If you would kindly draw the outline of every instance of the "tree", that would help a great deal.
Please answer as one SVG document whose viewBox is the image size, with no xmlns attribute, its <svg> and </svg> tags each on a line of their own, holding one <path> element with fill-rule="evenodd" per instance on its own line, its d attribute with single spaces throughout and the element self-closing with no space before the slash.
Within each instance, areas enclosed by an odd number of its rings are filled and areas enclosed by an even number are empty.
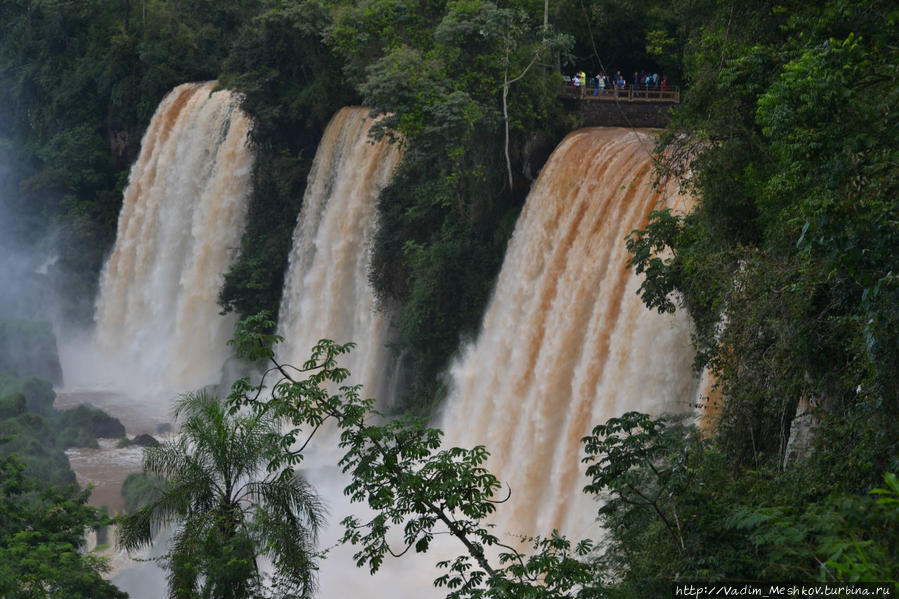
<svg viewBox="0 0 899 599">
<path fill-rule="evenodd" d="M 15 457 L 0 457 L 0 596 L 10 599 L 48 599 L 62 597 L 77 599 L 123 599 L 128 596 L 101 577 L 107 566 L 101 558 L 84 552 L 85 534 L 89 529 L 107 525 L 110 521 L 105 513 L 86 504 L 90 491 L 78 491 L 74 485 L 55 486 L 27 477 L 25 466 Z"/>
<path fill-rule="evenodd" d="M 167 480 L 157 499 L 120 521 L 120 544 L 130 550 L 151 544 L 156 533 L 165 526 L 177 524 L 170 551 L 162 558 L 169 573 L 169 597 L 211 597 L 236 598 L 262 595 L 266 577 L 260 571 L 258 561 L 261 557 L 270 559 L 274 567 L 270 590 L 279 597 L 309 597 L 315 588 L 314 565 L 316 537 L 324 516 L 324 508 L 306 481 L 292 468 L 273 473 L 265 468 L 280 449 L 277 421 L 266 414 L 246 415 L 230 413 L 219 399 L 202 391 L 181 397 L 174 413 L 182 422 L 178 439 L 144 451 L 144 472 Z"/>
<path fill-rule="evenodd" d="M 589 540 L 573 546 L 569 540 L 555 532 L 548 537 L 528 538 L 534 552 L 529 555 L 501 542 L 486 519 L 503 503 L 500 481 L 483 466 L 489 454 L 482 445 L 469 449 L 442 446 L 442 432 L 408 416 L 386 421 L 373 407 L 373 400 L 360 397 L 360 386 L 341 386 L 350 373 L 338 365 L 338 358 L 353 349 L 353 343 L 343 345 L 324 339 L 313 348 L 310 359 L 299 368 L 276 361 L 271 346 L 281 338 L 268 332 L 274 325 L 263 313 L 239 323 L 234 342 L 239 356 L 254 361 L 264 359 L 272 365 L 257 385 L 245 378 L 236 382 L 229 397 L 232 413 L 248 407 L 256 416 L 282 423 L 281 452 L 271 455 L 268 468 L 288 476 L 303 459 L 303 452 L 327 420 L 333 422 L 340 432 L 340 445 L 345 451 L 338 465 L 352 478 L 344 493 L 355 502 L 365 502 L 376 514 L 366 523 L 353 516 L 345 517 L 343 542 L 360 546 L 355 556 L 357 566 L 376 572 L 388 556 L 398 557 L 411 550 L 425 553 L 436 535 L 452 535 L 465 550 L 457 557 L 437 564 L 448 571 L 434 583 L 448 589 L 448 599 L 491 597 L 543 598 L 596 596 L 591 589 L 598 579 L 587 556 L 594 546 Z M 403 540 L 401 547 L 391 545 L 395 528 Z M 269 394 L 267 377 L 276 378 Z"/>
<path fill-rule="evenodd" d="M 899 480 L 894 473 L 885 473 L 886 488 L 875 488 L 867 495 L 833 495 L 822 501 L 797 509 L 793 506 L 747 506 L 737 509 L 729 519 L 728 526 L 747 533 L 752 542 L 760 551 L 759 567 L 767 578 L 817 578 L 823 581 L 837 581 L 889 583 L 899 589 L 899 576 L 896 565 L 899 554 Z"/>
<path fill-rule="evenodd" d="M 775 5 L 765 2 L 723 3 L 703 17 L 703 34 L 690 42 L 686 64 L 691 84 L 663 141 L 663 174 L 685 175 L 683 183 L 696 197 L 695 209 L 686 217 L 657 212 L 629 241 L 637 273 L 646 272 L 641 293 L 646 304 L 661 310 L 675 309 L 670 298 L 679 297 L 695 323 L 699 364 L 715 373 L 724 398 L 717 422 L 723 449 L 738 462 L 756 465 L 781 462 L 799 401 L 818 407 L 818 418 L 845 419 L 852 409 L 863 408 L 884 423 L 879 455 L 895 455 L 896 429 L 890 424 L 899 412 L 899 323 L 894 306 L 899 296 L 894 257 L 899 249 L 895 202 L 899 148 L 896 139 L 897 58 L 896 7 L 890 2 L 833 1 L 814 5 Z M 864 492 L 881 479 L 884 467 L 868 467 L 852 492 Z M 866 423 L 849 434 L 862 437 Z"/>
<path fill-rule="evenodd" d="M 801 580 L 895 583 L 895 566 L 899 544 L 899 481 L 893 473 L 884 474 L 885 487 L 864 494 L 836 493 L 830 487 L 823 496 L 817 495 L 809 479 L 821 476 L 812 461 L 785 472 L 772 467 L 756 471 L 736 471 L 711 439 L 699 437 L 696 430 L 675 419 L 630 412 L 594 428 L 584 440 L 588 479 L 586 491 L 604 498 L 599 513 L 607 533 L 595 572 L 615 575 L 605 588 L 609 597 L 665 596 L 674 580 L 796 581 Z"/>
<path fill-rule="evenodd" d="M 815 466 L 785 472 L 770 468 L 757 471 L 738 471 L 713 440 L 704 438 L 681 418 L 629 412 L 598 426 L 583 441 L 589 483 L 583 491 L 603 500 L 597 511 L 608 535 L 599 546 L 589 539 L 575 544 L 557 531 L 510 546 L 501 542 L 488 521 L 508 495 L 498 478 L 484 468 L 489 453 L 482 445 L 469 449 L 443 446 L 442 433 L 408 416 L 387 420 L 373 408 L 373 400 L 361 398 L 358 386 L 343 385 L 350 373 L 337 363 L 353 346 L 322 339 L 313 349 L 310 359 L 299 368 L 276 361 L 270 346 L 280 339 L 268 333 L 273 324 L 263 314 L 240 323 L 235 341 L 239 355 L 251 360 L 265 359 L 271 365 L 257 385 L 243 378 L 233 386 L 229 399 L 235 412 L 245 409 L 282 422 L 281 452 L 274 454 L 267 468 L 291 473 L 326 421 L 336 425 L 344 453 L 338 464 L 351 479 L 344 492 L 353 501 L 366 503 L 373 515 L 367 522 L 351 516 L 343 519 L 343 542 L 356 545 L 356 565 L 376 572 L 389 557 L 399 557 L 410 551 L 427 552 L 436 535 L 450 536 L 460 543 L 460 555 L 437 564 L 446 571 L 434 584 L 446 588 L 448 599 L 510 598 L 571 599 L 662 596 L 675 580 L 790 580 L 798 571 L 823 582 L 892 580 L 888 568 L 896 556 L 897 481 L 893 475 L 884 476 L 890 489 L 873 491 L 882 497 L 873 511 L 874 500 L 843 493 L 815 506 L 813 478 L 821 473 Z M 804 514 L 793 528 L 816 536 L 809 547 L 805 535 L 782 534 L 777 528 L 797 512 Z M 827 515 L 840 509 L 845 516 L 837 522 Z"/>
</svg>

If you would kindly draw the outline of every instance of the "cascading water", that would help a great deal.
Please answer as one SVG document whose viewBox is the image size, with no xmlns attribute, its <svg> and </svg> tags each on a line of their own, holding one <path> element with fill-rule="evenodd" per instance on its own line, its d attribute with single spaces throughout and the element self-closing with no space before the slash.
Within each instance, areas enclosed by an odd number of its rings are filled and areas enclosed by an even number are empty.
<svg viewBox="0 0 899 599">
<path fill-rule="evenodd" d="M 321 337 L 341 342 L 353 341 L 358 345 L 342 364 L 349 369 L 353 382 L 363 384 L 366 395 L 381 398 L 386 384 L 388 319 L 377 310 L 375 298 L 369 282 L 370 247 L 377 224 L 376 205 L 379 192 L 389 181 L 401 155 L 399 148 L 385 139 L 375 143 L 368 138 L 372 122 L 365 107 L 342 108 L 331 120 L 320 143 L 308 181 L 301 212 L 295 232 L 279 317 L 278 333 L 286 339 L 279 351 L 282 360 L 295 365 L 305 363 L 313 346 Z"/>
<path fill-rule="evenodd" d="M 647 312 L 634 292 L 640 281 L 625 266 L 624 234 L 644 224 L 651 209 L 680 206 L 675 189 L 652 190 L 648 134 L 612 129 L 592 129 L 573 133 L 554 152 L 529 196 L 516 228 L 478 340 L 466 349 L 452 369 L 453 388 L 442 418 L 448 445 L 484 444 L 493 453 L 490 468 L 512 486 L 512 499 L 498 509 L 500 531 L 546 535 L 552 528 L 587 536 L 597 507 L 583 494 L 579 440 L 595 424 L 628 410 L 683 411 L 695 397 L 697 382 L 690 369 L 689 325 L 683 317 Z M 174 373 L 205 372 L 203 383 L 217 378 L 231 326 L 214 305 L 220 277 L 240 240 L 252 158 L 244 148 L 248 124 L 227 93 L 209 94 L 213 84 L 180 86 L 160 105 L 131 178 L 120 222 L 116 248 L 104 272 L 97 322 L 103 343 L 139 364 Z M 388 384 L 387 321 L 377 312 L 369 284 L 369 245 L 377 223 L 375 201 L 400 159 L 400 151 L 386 142 L 371 143 L 366 108 L 344 109 L 332 119 L 316 155 L 294 240 L 277 330 L 286 340 L 278 354 L 285 363 L 301 364 L 318 338 L 357 342 L 358 348 L 343 362 L 367 396 L 379 397 Z M 372 596 L 409 597 L 441 596 L 431 585 L 435 556 L 390 561 L 374 581 L 353 566 L 348 547 L 332 551 L 321 569 L 322 596 L 336 597 L 363 590 Z M 336 473 L 334 454 L 326 448 L 303 463 L 308 477 L 331 502 L 331 520 L 340 520 L 348 506 L 340 504 L 344 482 Z M 458 548 L 434 547 L 441 558 Z M 196 284 L 201 272 L 209 274 L 209 285 Z M 215 260 L 197 253 L 219 251 Z M 215 173 L 231 176 L 214 183 Z"/>
<path fill-rule="evenodd" d="M 442 419 L 448 445 L 484 444 L 494 453 L 489 467 L 512 486 L 512 499 L 498 509 L 500 530 L 517 534 L 548 534 L 554 527 L 575 537 L 599 535 L 593 524 L 597 504 L 580 492 L 584 484 L 579 441 L 595 424 L 631 409 L 652 412 L 688 410 L 697 393 L 697 381 L 692 371 L 688 321 L 681 315 L 660 315 L 647 311 L 635 292 L 640 280 L 626 268 L 625 234 L 645 224 L 652 208 L 684 208 L 675 188 L 653 189 L 650 157 L 651 135 L 615 129 L 593 129 L 572 133 L 554 153 L 529 196 L 514 234 L 478 341 L 466 349 L 452 370 L 453 390 Z M 319 181 L 324 166 L 341 163 L 342 150 L 332 157 L 341 135 L 351 141 L 356 127 L 345 112 L 333 121 L 322 147 L 303 209 L 313 211 L 297 229 L 293 265 L 304 264 L 302 272 L 313 273 L 312 261 L 322 260 L 320 276 L 304 275 L 304 287 L 294 287 L 299 273 L 290 275 L 291 301 L 311 306 L 305 318 L 287 326 L 283 307 L 280 332 L 288 338 L 300 331 L 307 347 L 293 345 L 293 360 L 304 359 L 309 345 L 322 335 L 338 339 L 331 331 L 357 321 L 351 308 L 328 306 L 341 288 L 324 276 L 351 276 L 341 284 L 354 291 L 367 285 L 366 267 L 334 267 L 347 249 L 357 257 L 367 256 L 359 247 L 333 249 L 332 243 L 350 243 L 347 231 L 361 225 L 345 206 L 339 215 L 353 225 L 337 236 L 322 231 L 321 201 L 308 193 L 333 195 L 329 203 L 347 195 L 333 190 L 352 171 L 362 184 L 372 177 L 370 169 L 350 160 Z M 431 555 L 386 562 L 377 581 L 354 569 L 346 547 L 333 551 L 321 568 L 322 596 L 340 597 L 363 590 L 373 597 L 441 597 L 430 583 L 439 573 L 432 564 L 465 550 L 446 538 L 432 546 Z M 339 501 L 343 482 L 334 469 L 334 455 L 313 454 L 306 464 L 311 481 L 328 497 L 336 518 L 350 508 Z M 375 379 L 365 375 L 366 395 L 383 386 L 384 371 L 374 370 Z M 370 345 L 375 337 L 350 331 L 349 337 Z M 369 147 L 361 156 L 380 161 Z"/>
<path fill-rule="evenodd" d="M 573 132 L 556 148 L 530 193 L 509 244 L 505 260 L 477 341 L 465 349 L 451 370 L 453 387 L 442 417 L 447 444 L 469 447 L 481 443 L 491 452 L 490 469 L 510 485 L 512 496 L 497 511 L 498 530 L 514 534 L 549 534 L 554 528 L 573 536 L 588 535 L 596 513 L 596 503 L 580 491 L 585 483 L 580 440 L 597 424 L 631 410 L 655 413 L 688 411 L 696 397 L 697 381 L 692 372 L 688 320 L 680 314 L 662 315 L 646 310 L 636 293 L 640 281 L 626 266 L 625 234 L 644 225 L 652 209 L 685 207 L 674 186 L 654 190 L 649 150 L 654 142 L 648 133 L 598 127 Z"/>
<path fill-rule="evenodd" d="M 379 310 L 369 281 L 370 247 L 377 225 L 377 195 L 389 181 L 401 157 L 400 148 L 384 139 L 375 143 L 367 136 L 373 123 L 366 108 L 350 107 L 341 109 L 330 122 L 319 145 L 310 174 L 294 236 L 279 317 L 278 332 L 285 340 L 277 351 L 282 362 L 301 366 L 308 358 L 311 349 L 320 338 L 355 342 L 357 347 L 340 361 L 350 371 L 350 384 L 362 384 L 365 396 L 384 400 L 391 378 L 388 320 Z M 320 597 L 345 597 L 363 590 L 373 597 L 430 596 L 430 579 L 408 569 L 408 563 L 387 564 L 379 579 L 384 595 L 373 589 L 370 575 L 354 566 L 351 546 L 334 547 L 319 569 Z M 307 449 L 303 466 L 308 477 L 329 506 L 332 521 L 322 537 L 323 546 L 334 546 L 340 534 L 339 519 L 356 510 L 342 494 L 348 481 L 336 466 L 340 455 L 334 430 L 319 431 L 317 441 Z"/>
<path fill-rule="evenodd" d="M 160 425 L 169 421 L 170 400 L 178 393 L 220 382 L 222 367 L 229 355 L 227 341 L 233 333 L 234 318 L 221 315 L 217 300 L 224 274 L 238 251 L 246 219 L 251 186 L 253 154 L 247 143 L 251 122 L 238 106 L 238 97 L 227 91 L 214 91 L 216 82 L 183 84 L 174 89 L 162 100 L 143 138 L 140 155 L 131 170 L 120 213 L 116 242 L 101 275 L 93 337 L 89 340 L 65 338 L 59 349 L 67 386 L 57 394 L 57 408 L 89 402 L 123 421 L 129 434 L 158 433 Z M 118 491 L 127 473 L 140 471 L 141 451 L 105 445 L 99 449 L 70 450 L 69 456 L 80 482 L 97 485 L 91 502 L 101 501 L 116 509 L 122 507 Z M 158 597 L 164 595 L 165 575 L 155 564 L 137 565 L 123 552 L 111 554 L 116 583 L 134 597 Z"/>
<path fill-rule="evenodd" d="M 119 374 L 117 379 L 101 381 L 107 386 L 179 393 L 218 381 L 222 364 L 228 356 L 227 341 L 233 333 L 233 318 L 222 316 L 216 302 L 223 275 L 236 254 L 245 223 L 250 190 L 253 155 L 246 143 L 251 121 L 239 110 L 236 96 L 228 91 L 213 92 L 216 82 L 183 84 L 169 93 L 158 108 L 143 139 L 140 156 L 132 169 L 119 219 L 116 243 L 102 273 L 96 317 L 98 344 L 105 357 L 104 379 Z"/>
</svg>

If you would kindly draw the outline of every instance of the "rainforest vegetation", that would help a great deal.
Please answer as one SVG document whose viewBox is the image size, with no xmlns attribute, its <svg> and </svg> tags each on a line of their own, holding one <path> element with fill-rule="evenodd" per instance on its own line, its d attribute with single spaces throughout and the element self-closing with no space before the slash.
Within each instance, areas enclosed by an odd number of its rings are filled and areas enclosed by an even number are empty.
<svg viewBox="0 0 899 599">
<path fill-rule="evenodd" d="M 404 160 L 381 199 L 371 281 L 400 334 L 395 345 L 407 372 L 402 419 L 383 426 L 370 424 L 363 389 L 328 396 L 322 386 L 345 377 L 336 362 L 344 346 L 321 346 L 310 363 L 313 378 L 285 382 L 280 402 L 266 407 L 252 400 L 255 381 L 244 380 L 229 398 L 230 405 L 306 427 L 331 417 L 344 429 L 353 496 L 370 503 L 383 517 L 367 527 L 350 521 L 346 539 L 360 546 L 359 564 L 376 570 L 387 556 L 385 527 L 401 521 L 411 547 L 426 551 L 443 508 L 465 512 L 453 535 L 463 544 L 441 582 L 451 597 L 665 597 L 673 580 L 799 580 L 892 582 L 899 580 L 899 473 L 899 201 L 899 115 L 899 7 L 885 0 L 764 1 L 684 0 L 455 0 L 238 0 L 6 0 L 0 4 L 0 192 L 6 245 L 52 248 L 57 258 L 47 272 L 69 318 L 89 322 L 101 263 L 113 243 L 123 187 L 150 117 L 165 93 L 182 82 L 213 79 L 243 94 L 243 107 L 254 119 L 252 142 L 257 155 L 249 226 L 220 293 L 221 308 L 244 316 L 277 311 L 293 228 L 317 142 L 336 109 L 356 102 L 386 115 L 379 131 L 404 145 Z M 610 535 L 599 548 L 544 531 L 527 553 L 509 548 L 495 564 L 481 550 L 494 542 L 482 521 L 497 506 L 489 501 L 498 481 L 483 470 L 484 450 L 441 449 L 440 434 L 413 420 L 431 413 L 443 396 L 441 375 L 461 339 L 475 334 L 519 210 L 546 153 L 579 122 L 556 100 L 564 75 L 658 70 L 682 88 L 681 101 L 657 144 L 657 174 L 681 178 L 696 199 L 690 215 L 659 212 L 626 239 L 648 310 L 686 310 L 693 320 L 697 370 L 708 369 L 717 382 L 703 433 L 677 419 L 628 414 L 598 426 L 585 443 L 591 493 L 606 498 L 598 513 Z M 17 550 L 21 530 L 48 530 L 30 501 L 35 473 L 11 457 L 1 464 L 0 552 Z M 257 317 L 242 329 L 237 343 L 248 358 L 271 358 L 271 322 Z M 5 383 L 0 411 L 14 419 L 46 408 L 23 387 Z M 68 532 L 98 521 L 78 495 L 55 494 L 42 501 L 71 508 Z M 207 583 L 234 551 L 256 551 L 230 538 L 228 545 L 204 545 Z M 264 448 L 270 468 L 290 473 L 300 458 L 284 445 Z M 801 419 L 808 422 L 808 450 L 787 446 Z M 0 568 L 0 590 L 13 597 L 18 577 Z M 69 564 L 96 573 L 98 564 Z"/>
<path fill-rule="evenodd" d="M 101 577 L 107 566 L 95 555 L 83 552 L 86 532 L 111 525 L 109 513 L 87 505 L 89 490 L 79 489 L 64 450 L 70 447 L 98 447 L 97 436 L 123 437 L 125 431 L 121 423 L 87 404 L 61 411 L 54 408 L 55 394 L 51 382 L 31 375 L 35 370 L 47 378 L 56 378 L 59 368 L 55 341 L 47 323 L 34 323 L 0 318 L 0 330 L 5 351 L 0 354 L 0 596 L 30 598 L 81 597 L 114 598 L 127 596 Z M 31 362 L 23 365 L 22 356 L 27 356 Z"/>
</svg>

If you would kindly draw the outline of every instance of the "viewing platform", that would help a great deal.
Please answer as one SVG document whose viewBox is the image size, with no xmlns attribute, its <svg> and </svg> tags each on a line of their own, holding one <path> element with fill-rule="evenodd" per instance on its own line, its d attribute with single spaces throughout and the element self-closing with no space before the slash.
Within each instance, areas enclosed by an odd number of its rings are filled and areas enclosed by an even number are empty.
<svg viewBox="0 0 899 599">
<path fill-rule="evenodd" d="M 559 97 L 569 112 L 578 116 L 581 126 L 635 127 L 640 128 L 664 128 L 670 120 L 670 110 L 680 103 L 680 90 L 676 87 L 662 88 L 649 86 L 626 86 L 622 88 L 608 88 L 597 91 L 595 87 L 587 87 L 581 96 L 581 88 L 566 84 L 560 91 Z"/>
<path fill-rule="evenodd" d="M 588 101 L 629 101 L 644 102 L 651 101 L 675 103 L 680 103 L 680 90 L 676 87 L 663 88 L 642 85 L 638 86 L 626 86 L 622 88 L 605 88 L 596 93 L 596 87 L 587 87 L 582 98 L 581 93 L 581 88 L 566 84 L 561 89 L 560 96 L 564 98 L 577 99 Z"/>
</svg>

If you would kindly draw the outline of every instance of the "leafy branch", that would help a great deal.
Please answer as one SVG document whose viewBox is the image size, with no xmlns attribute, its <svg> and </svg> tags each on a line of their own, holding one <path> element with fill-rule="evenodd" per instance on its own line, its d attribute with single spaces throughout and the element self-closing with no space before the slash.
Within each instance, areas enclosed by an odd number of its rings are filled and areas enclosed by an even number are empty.
<svg viewBox="0 0 899 599">
<path fill-rule="evenodd" d="M 340 431 L 340 446 L 345 452 L 338 465 L 352 478 L 345 491 L 353 502 L 366 503 L 376 514 L 366 522 L 353 515 L 343 519 L 343 541 L 360 547 L 354 556 L 357 565 L 376 572 L 388 554 L 398 558 L 409 551 L 426 552 L 437 535 L 448 534 L 462 544 L 465 554 L 437 565 L 449 571 L 434 582 L 450 589 L 449 598 L 497 596 L 557 597 L 574 596 L 595 577 L 591 563 L 583 559 L 594 547 L 588 540 L 572 548 L 570 542 L 556 532 L 549 538 L 522 539 L 531 543 L 535 553 L 529 556 L 500 540 L 486 521 L 506 498 L 498 498 L 502 484 L 484 467 L 489 454 L 482 445 L 470 449 L 442 447 L 442 431 L 426 427 L 419 419 L 404 417 L 388 421 L 373 407 L 373 400 L 360 397 L 360 385 L 344 385 L 349 373 L 337 365 L 338 358 L 354 346 L 322 339 L 313 349 L 310 359 L 298 369 L 280 362 L 266 345 L 265 318 L 257 318 L 240 326 L 234 343 L 241 357 L 265 357 L 270 366 L 257 386 L 244 379 L 235 385 L 229 398 L 232 412 L 246 408 L 259 416 L 275 417 L 285 426 L 280 442 L 281 451 L 269 461 L 268 469 L 289 477 L 303 457 L 303 450 L 329 421 Z M 394 548 L 387 539 L 394 528 L 402 530 L 402 548 Z M 275 377 L 270 394 L 263 394 L 267 377 Z"/>
</svg>

